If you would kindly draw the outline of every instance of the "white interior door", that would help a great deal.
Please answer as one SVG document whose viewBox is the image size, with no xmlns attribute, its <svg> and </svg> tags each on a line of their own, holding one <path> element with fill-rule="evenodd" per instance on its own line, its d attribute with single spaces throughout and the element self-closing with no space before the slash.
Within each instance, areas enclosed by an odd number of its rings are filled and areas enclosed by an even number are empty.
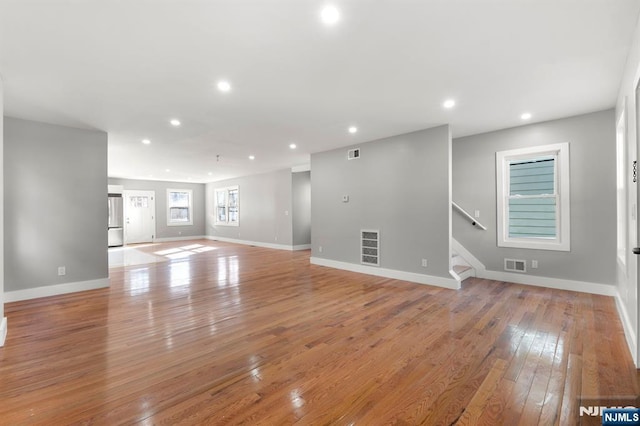
<svg viewBox="0 0 640 426">
<path fill-rule="evenodd" d="M 126 190 L 124 194 L 124 234 L 125 244 L 153 242 L 155 235 L 155 191 Z"/>
<path fill-rule="evenodd" d="M 625 99 L 621 113 L 617 118 L 616 129 L 616 149 L 617 165 L 616 169 L 617 177 L 616 181 L 617 193 L 617 240 L 618 288 L 627 321 L 637 322 L 638 309 L 636 305 L 638 298 L 638 256 L 634 255 L 633 249 L 638 246 L 638 191 L 640 176 L 638 169 L 637 158 L 640 129 L 640 109 L 638 107 L 640 100 L 640 90 L 637 89 L 634 103 L 636 114 L 635 118 Z M 638 324 L 627 324 L 637 330 Z M 632 330 L 627 330 L 631 333 L 636 333 Z"/>
</svg>

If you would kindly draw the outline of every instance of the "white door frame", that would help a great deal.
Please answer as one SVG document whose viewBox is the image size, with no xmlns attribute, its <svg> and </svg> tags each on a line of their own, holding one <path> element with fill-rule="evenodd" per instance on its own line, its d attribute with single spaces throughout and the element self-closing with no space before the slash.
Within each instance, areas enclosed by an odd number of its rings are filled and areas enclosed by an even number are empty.
<svg viewBox="0 0 640 426">
<path fill-rule="evenodd" d="M 627 288 L 631 291 L 635 290 L 635 295 L 626 295 L 627 298 L 635 298 L 636 302 L 636 307 L 635 318 L 628 319 L 635 322 L 635 349 L 636 353 L 632 355 L 635 357 L 636 368 L 640 368 L 640 276 L 638 273 L 638 256 L 630 252 L 629 256 L 635 258 L 630 262 L 635 262 L 635 266 L 634 275 L 628 277 L 629 281 Z M 637 159 L 638 154 L 640 151 L 640 81 L 636 80 L 634 94 L 634 108 L 630 110 L 635 111 L 633 119 L 634 124 L 633 129 L 627 124 L 626 128 L 626 133 L 628 141 L 627 146 L 633 147 L 635 158 L 629 158 L 627 163 L 632 167 L 634 166 L 633 161 Z M 636 162 L 636 170 L 629 170 L 629 175 L 635 174 L 634 178 L 636 182 L 632 183 L 630 194 L 633 190 L 636 200 L 635 205 L 631 206 L 633 217 L 629 218 L 629 223 L 633 222 L 635 229 L 634 242 L 630 242 L 631 249 L 638 247 L 640 227 L 636 226 L 640 211 L 638 204 L 640 197 L 640 173 L 637 169 L 638 165 Z M 623 107 L 623 112 L 628 123 L 630 120 L 627 100 L 625 97 Z M 624 304 L 624 299 L 620 301 Z"/>
</svg>

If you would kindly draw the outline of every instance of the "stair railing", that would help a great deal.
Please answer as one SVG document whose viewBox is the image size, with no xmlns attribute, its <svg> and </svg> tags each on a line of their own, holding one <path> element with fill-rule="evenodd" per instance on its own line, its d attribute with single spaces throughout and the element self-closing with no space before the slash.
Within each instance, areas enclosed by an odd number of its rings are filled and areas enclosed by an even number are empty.
<svg viewBox="0 0 640 426">
<path fill-rule="evenodd" d="M 457 204 L 454 202 L 452 202 L 452 206 L 461 214 L 465 217 L 471 222 L 472 226 L 475 226 L 481 229 L 486 231 L 488 229 L 480 223 L 472 216 Z"/>
</svg>

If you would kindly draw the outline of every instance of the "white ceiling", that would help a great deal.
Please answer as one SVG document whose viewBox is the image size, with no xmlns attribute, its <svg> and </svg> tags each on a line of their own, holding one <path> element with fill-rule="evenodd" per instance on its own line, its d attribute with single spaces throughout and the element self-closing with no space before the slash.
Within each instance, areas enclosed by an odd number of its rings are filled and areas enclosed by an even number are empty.
<svg viewBox="0 0 640 426">
<path fill-rule="evenodd" d="M 520 125 L 522 112 L 532 112 L 532 123 L 613 107 L 640 8 L 639 0 L 332 0 L 342 13 L 336 26 L 323 26 L 318 17 L 325 2 L 314 0 L 110 0 L 0 0 L 0 73 L 4 79 L 5 115 L 71 126 L 103 130 L 109 133 L 109 176 L 117 177 L 204 182 L 307 164 L 312 153 L 449 123 L 455 137 Z M 233 87 L 230 93 L 220 93 L 215 86 L 220 79 L 228 79 Z M 458 104 L 449 111 L 441 106 L 446 98 L 454 98 Z M 168 123 L 174 116 L 183 123 L 177 129 Z M 348 134 L 349 125 L 358 125 L 359 133 Z M 140 143 L 145 137 L 153 141 L 149 146 Z M 293 141 L 299 146 L 295 151 L 287 147 Z"/>
</svg>

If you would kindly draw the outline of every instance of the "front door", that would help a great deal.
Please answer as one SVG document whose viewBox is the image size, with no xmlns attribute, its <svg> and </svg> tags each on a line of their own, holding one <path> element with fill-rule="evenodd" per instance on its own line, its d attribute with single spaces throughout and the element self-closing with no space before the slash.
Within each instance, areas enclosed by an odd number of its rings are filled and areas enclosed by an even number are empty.
<svg viewBox="0 0 640 426">
<path fill-rule="evenodd" d="M 153 242 L 155 235 L 155 191 L 124 190 L 124 234 L 125 244 Z"/>
</svg>

